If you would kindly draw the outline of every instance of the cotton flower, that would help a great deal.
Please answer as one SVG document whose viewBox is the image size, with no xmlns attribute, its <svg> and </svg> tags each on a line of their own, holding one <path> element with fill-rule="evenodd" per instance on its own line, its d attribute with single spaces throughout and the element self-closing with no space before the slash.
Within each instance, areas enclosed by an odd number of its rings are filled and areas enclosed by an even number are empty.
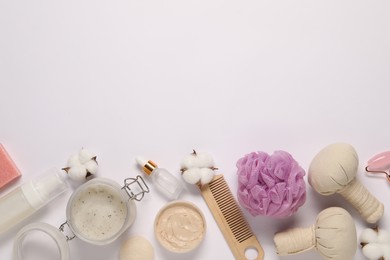
<svg viewBox="0 0 390 260">
<path fill-rule="evenodd" d="M 63 168 L 64 171 L 66 171 L 70 178 L 77 181 L 82 181 L 84 180 L 93 174 L 96 174 L 98 169 L 98 165 L 96 159 L 97 156 L 93 153 L 85 149 L 81 149 L 77 154 L 74 154 L 70 156 L 67 162 L 67 167 Z"/>
<path fill-rule="evenodd" d="M 211 182 L 215 174 L 215 170 L 216 170 L 212 156 L 206 153 L 200 153 L 195 151 L 189 155 L 183 158 L 181 162 L 181 166 L 182 176 L 185 181 L 190 184 L 194 184 L 202 186 Z"/>
<path fill-rule="evenodd" d="M 360 240 L 362 247 L 362 252 L 364 256 L 371 260 L 379 260 L 377 259 L 386 260 L 390 260 L 390 233 L 385 230 L 372 229 L 368 228 L 363 230 L 360 236 Z"/>
<path fill-rule="evenodd" d="M 298 208 L 304 204 L 306 197 L 306 189 L 304 178 L 305 172 L 293 158 L 290 154 L 284 151 L 277 151 L 270 155 L 264 152 L 252 152 L 239 159 L 237 163 L 238 173 L 238 200 L 242 206 L 248 210 L 253 216 L 262 215 L 278 217 L 288 217 L 298 210 Z"/>
</svg>

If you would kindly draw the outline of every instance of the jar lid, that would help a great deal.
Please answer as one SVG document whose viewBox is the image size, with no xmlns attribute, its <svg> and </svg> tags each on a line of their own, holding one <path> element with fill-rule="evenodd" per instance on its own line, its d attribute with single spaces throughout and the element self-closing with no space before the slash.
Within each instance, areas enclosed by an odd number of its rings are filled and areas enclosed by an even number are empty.
<svg viewBox="0 0 390 260">
<path fill-rule="evenodd" d="M 40 231 L 45 233 L 51 237 L 55 242 L 58 248 L 60 255 L 60 260 L 70 260 L 70 251 L 68 243 L 66 238 L 62 232 L 58 229 L 48 224 L 44 223 L 38 223 L 33 223 L 25 226 L 16 234 L 13 250 L 13 260 L 23 260 L 22 252 L 22 248 L 23 242 L 27 235 L 33 232 Z"/>
</svg>

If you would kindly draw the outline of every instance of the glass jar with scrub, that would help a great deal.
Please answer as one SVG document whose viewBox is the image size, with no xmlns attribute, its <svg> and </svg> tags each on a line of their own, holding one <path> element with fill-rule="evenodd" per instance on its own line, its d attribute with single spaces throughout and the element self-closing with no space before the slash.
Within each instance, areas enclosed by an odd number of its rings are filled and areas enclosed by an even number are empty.
<svg viewBox="0 0 390 260">
<path fill-rule="evenodd" d="M 91 244 L 98 245 L 105 245 L 113 242 L 134 223 L 136 216 L 136 206 L 134 200 L 141 201 L 145 193 L 149 193 L 149 189 L 142 177 L 138 176 L 134 178 L 125 179 L 123 188 L 114 181 L 104 178 L 96 178 L 87 182 L 76 189 L 69 199 L 66 210 L 66 222 L 58 229 L 44 223 L 34 223 L 26 226 L 18 232 L 14 245 L 14 260 L 19 260 L 23 259 L 22 245 L 25 238 L 31 231 L 41 231 L 47 234 L 56 241 L 60 254 L 62 260 L 69 260 L 70 255 L 68 241 L 76 237 Z M 64 227 L 69 227 L 71 235 L 64 235 Z"/>
</svg>

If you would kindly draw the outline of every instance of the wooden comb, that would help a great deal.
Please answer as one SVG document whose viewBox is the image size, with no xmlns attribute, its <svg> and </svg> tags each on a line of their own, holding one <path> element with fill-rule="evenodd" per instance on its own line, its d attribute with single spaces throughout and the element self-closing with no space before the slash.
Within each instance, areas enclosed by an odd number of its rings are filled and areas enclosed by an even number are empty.
<svg viewBox="0 0 390 260">
<path fill-rule="evenodd" d="M 245 253 L 247 249 L 256 249 L 258 254 L 256 259 L 261 260 L 264 256 L 264 252 L 256 237 L 252 232 L 252 231 L 228 186 L 223 176 L 224 175 L 216 175 L 212 181 L 208 185 L 204 185 L 200 190 L 203 197 L 214 217 L 214 218 L 217 223 L 235 258 L 239 260 L 247 259 Z"/>
</svg>

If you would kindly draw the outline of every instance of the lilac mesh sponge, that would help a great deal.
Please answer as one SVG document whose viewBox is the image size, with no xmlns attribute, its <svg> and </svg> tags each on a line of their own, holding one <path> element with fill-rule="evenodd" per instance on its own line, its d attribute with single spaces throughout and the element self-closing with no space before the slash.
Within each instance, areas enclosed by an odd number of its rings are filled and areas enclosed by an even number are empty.
<svg viewBox="0 0 390 260">
<path fill-rule="evenodd" d="M 306 199 L 306 188 L 304 178 L 305 172 L 293 158 L 290 154 L 284 151 L 276 151 L 271 155 L 261 151 L 248 154 L 241 158 L 237 161 L 238 175 L 238 202 L 254 216 L 260 215 L 271 216 L 281 218 L 288 217 L 297 211 L 299 207 L 303 205 Z"/>
</svg>

